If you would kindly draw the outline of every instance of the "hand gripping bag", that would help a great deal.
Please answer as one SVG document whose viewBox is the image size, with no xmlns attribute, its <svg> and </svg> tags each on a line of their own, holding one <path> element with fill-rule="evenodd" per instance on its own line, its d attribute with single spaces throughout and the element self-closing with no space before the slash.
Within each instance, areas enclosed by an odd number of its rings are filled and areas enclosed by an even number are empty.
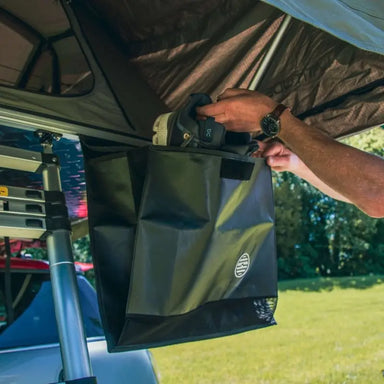
<svg viewBox="0 0 384 384">
<path fill-rule="evenodd" d="M 270 170 L 262 159 L 213 150 L 151 146 L 140 148 L 97 148 L 84 146 L 91 244 L 95 267 L 98 297 L 109 350 L 118 351 L 159 346 L 232 334 L 273 325 L 277 293 L 277 268 L 275 243 L 274 212 Z"/>
</svg>

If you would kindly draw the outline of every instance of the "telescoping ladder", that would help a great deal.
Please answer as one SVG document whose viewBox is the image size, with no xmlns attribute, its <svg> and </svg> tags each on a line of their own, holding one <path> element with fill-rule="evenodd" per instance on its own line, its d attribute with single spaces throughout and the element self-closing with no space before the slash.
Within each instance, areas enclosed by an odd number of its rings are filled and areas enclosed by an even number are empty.
<svg viewBox="0 0 384 384">
<path fill-rule="evenodd" d="M 61 188 L 59 159 L 52 151 L 52 142 L 55 137 L 50 133 L 38 131 L 42 146 L 42 152 L 37 152 L 5 146 L 0 146 L 0 167 L 15 170 L 42 174 L 43 190 L 0 185 L 0 237 L 32 239 L 46 239 L 55 309 L 65 381 L 61 383 L 74 384 L 96 384 L 96 379 L 93 375 L 88 352 L 81 312 L 76 275 L 72 251 L 71 234 L 71 228 L 64 196 Z"/>
</svg>

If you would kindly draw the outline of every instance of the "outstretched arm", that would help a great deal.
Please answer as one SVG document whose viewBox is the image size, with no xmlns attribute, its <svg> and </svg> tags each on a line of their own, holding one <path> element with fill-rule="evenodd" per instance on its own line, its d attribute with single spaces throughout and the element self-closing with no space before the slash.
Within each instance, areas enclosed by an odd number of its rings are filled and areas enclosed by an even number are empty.
<svg viewBox="0 0 384 384">
<path fill-rule="evenodd" d="M 309 126 L 293 116 L 287 109 L 281 116 L 281 129 L 279 137 L 290 150 L 297 155 L 318 179 L 369 215 L 373 217 L 384 217 L 384 160 L 377 156 L 369 154 L 352 147 L 343 144 L 326 135 L 314 127 Z M 277 103 L 268 97 L 257 92 L 240 89 L 229 89 L 222 94 L 218 102 L 198 108 L 197 111 L 200 116 L 212 116 L 229 130 L 237 131 L 260 132 L 260 122 L 262 118 L 276 107 Z"/>
<path fill-rule="evenodd" d="M 270 166 L 272 170 L 279 172 L 288 171 L 296 175 L 305 180 L 324 193 L 333 198 L 342 201 L 350 203 L 350 201 L 342 195 L 334 190 L 317 177 L 303 162 L 300 158 L 288 149 L 280 142 L 276 141 L 272 142 L 259 142 L 259 150 L 253 155 L 256 157 L 261 157 L 266 158 L 266 162 Z"/>
</svg>

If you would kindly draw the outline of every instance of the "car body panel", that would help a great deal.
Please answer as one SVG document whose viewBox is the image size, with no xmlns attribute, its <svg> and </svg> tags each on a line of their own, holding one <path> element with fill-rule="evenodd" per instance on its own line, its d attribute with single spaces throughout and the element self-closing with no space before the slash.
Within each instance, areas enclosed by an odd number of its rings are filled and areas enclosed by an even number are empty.
<svg viewBox="0 0 384 384">
<path fill-rule="evenodd" d="M 51 283 L 49 277 L 49 266 L 46 261 L 11 258 L 10 278 L 12 282 L 12 302 L 14 309 L 14 320 L 9 325 L 4 291 L 5 269 L 4 257 L 0 260 L 0 384 L 47 384 L 62 381 L 62 365 L 58 335 L 55 317 Z M 108 353 L 99 313 L 96 292 L 88 281 L 82 274 L 78 273 L 77 278 L 81 308 L 93 373 L 97 378 L 98 384 L 150 384 L 158 382 L 150 351 L 142 350 L 128 352 Z"/>
<path fill-rule="evenodd" d="M 17 348 L 0 351 L 0 384 L 42 384 L 55 383 L 59 381 L 62 368 L 59 344 L 41 345 L 40 346 L 23 348 Z M 111 354 L 107 352 L 107 348 L 105 340 L 99 339 L 88 340 L 88 345 L 93 373 L 97 378 L 97 384 L 126 384 L 124 383 L 144 384 L 157 383 L 156 375 L 152 367 L 151 357 L 149 351 L 143 350 Z"/>
</svg>

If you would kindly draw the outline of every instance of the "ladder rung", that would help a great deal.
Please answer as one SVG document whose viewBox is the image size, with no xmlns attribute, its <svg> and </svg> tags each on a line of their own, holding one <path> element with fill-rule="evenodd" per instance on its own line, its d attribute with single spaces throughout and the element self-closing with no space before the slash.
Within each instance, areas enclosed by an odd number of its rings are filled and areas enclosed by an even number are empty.
<svg viewBox="0 0 384 384">
<path fill-rule="evenodd" d="M 10 186 L 0 185 L 0 200 L 21 200 L 31 202 L 36 202 L 41 203 L 45 202 L 45 196 L 43 190 L 35 189 L 25 188 Z"/>
<path fill-rule="evenodd" d="M 45 219 L 39 217 L 28 215 L 16 215 L 6 212 L 1 212 L 0 217 L 0 236 L 2 237 L 21 238 L 38 239 L 46 232 L 46 228 Z"/>
<path fill-rule="evenodd" d="M 30 172 L 37 172 L 42 164 L 42 155 L 40 152 L 36 152 L 13 147 L 4 146 L 0 146 L 0 167 Z"/>
<path fill-rule="evenodd" d="M 8 214 L 22 216 L 26 216 L 41 217 L 45 219 L 46 216 L 45 211 L 45 207 L 44 205 L 34 204 L 11 204 L 5 209 L 0 205 L 0 219 L 4 214 Z"/>
</svg>

